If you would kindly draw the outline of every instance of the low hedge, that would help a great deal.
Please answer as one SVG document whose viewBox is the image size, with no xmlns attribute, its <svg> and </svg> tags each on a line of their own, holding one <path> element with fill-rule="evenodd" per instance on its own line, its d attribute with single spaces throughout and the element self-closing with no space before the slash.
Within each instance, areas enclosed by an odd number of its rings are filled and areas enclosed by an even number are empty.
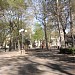
<svg viewBox="0 0 75 75">
<path fill-rule="evenodd" d="M 60 53 L 67 54 L 75 54 L 75 48 L 60 48 Z"/>
</svg>

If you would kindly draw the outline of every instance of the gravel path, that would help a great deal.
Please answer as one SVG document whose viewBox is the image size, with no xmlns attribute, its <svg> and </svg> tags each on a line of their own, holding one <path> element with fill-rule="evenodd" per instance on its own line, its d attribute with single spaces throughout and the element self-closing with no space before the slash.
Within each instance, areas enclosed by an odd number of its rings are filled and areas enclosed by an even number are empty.
<svg viewBox="0 0 75 75">
<path fill-rule="evenodd" d="M 50 54 L 52 53 L 46 52 L 29 52 L 28 54 L 22 53 L 22 54 L 19 52 L 13 51 L 15 52 L 12 52 L 0 53 L 0 75 L 75 75 L 75 62 L 73 62 L 63 61 L 61 57 L 61 61 L 60 59 L 60 55 L 54 55 L 56 56 L 52 55 Z"/>
</svg>

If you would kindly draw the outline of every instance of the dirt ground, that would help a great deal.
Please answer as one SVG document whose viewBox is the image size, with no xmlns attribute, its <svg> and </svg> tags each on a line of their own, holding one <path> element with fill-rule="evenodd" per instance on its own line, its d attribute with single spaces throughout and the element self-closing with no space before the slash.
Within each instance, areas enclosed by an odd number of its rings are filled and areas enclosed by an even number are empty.
<svg viewBox="0 0 75 75">
<path fill-rule="evenodd" d="M 22 55 L 20 51 L 4 52 L 2 53 L 1 51 L 0 56 L 0 75 L 75 75 L 75 56 L 68 55 L 58 54 L 51 51 L 44 51 L 38 50 L 40 51 L 36 50 L 38 51 L 34 50 L 31 51 L 27 51 L 25 52 L 23 51 Z"/>
</svg>

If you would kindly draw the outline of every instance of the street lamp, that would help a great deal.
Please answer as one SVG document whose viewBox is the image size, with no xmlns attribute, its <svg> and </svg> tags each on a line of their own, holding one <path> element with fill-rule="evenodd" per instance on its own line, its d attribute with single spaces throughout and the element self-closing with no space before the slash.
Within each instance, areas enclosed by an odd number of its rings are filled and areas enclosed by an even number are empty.
<svg viewBox="0 0 75 75">
<path fill-rule="evenodd" d="M 27 32 L 27 30 L 24 31 Z"/>
<path fill-rule="evenodd" d="M 27 30 L 21 29 L 19 31 L 22 35 L 22 51 L 23 49 L 23 37 L 24 39 L 23 33 L 24 31 L 27 32 Z"/>
</svg>

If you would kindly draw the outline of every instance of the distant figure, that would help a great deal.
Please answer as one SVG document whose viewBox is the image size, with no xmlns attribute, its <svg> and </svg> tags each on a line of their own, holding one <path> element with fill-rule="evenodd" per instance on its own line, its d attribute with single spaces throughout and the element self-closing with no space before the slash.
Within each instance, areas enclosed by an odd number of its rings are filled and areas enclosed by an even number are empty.
<svg viewBox="0 0 75 75">
<path fill-rule="evenodd" d="M 58 48 L 59 49 L 60 49 L 59 45 Z"/>
<path fill-rule="evenodd" d="M 41 44 L 42 48 L 43 49 L 45 45 L 45 44 L 44 40 L 43 42 L 42 40 L 42 46 Z"/>
</svg>

